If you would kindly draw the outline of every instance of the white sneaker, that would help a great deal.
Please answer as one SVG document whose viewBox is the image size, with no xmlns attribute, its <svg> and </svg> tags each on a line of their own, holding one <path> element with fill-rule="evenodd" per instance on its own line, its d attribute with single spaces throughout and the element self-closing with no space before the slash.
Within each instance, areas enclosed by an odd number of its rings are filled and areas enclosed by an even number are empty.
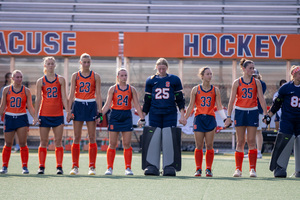
<svg viewBox="0 0 300 200">
<path fill-rule="evenodd" d="M 245 153 L 244 158 L 248 158 L 248 154 L 246 154 Z"/>
<path fill-rule="evenodd" d="M 242 172 L 238 169 L 236 170 L 235 171 L 233 175 L 233 177 L 242 177 Z"/>
<path fill-rule="evenodd" d="M 256 172 L 254 169 L 251 169 L 250 172 L 250 177 L 257 177 Z"/>
<path fill-rule="evenodd" d="M 262 153 L 257 153 L 257 157 L 258 159 L 262 159 Z"/>
<path fill-rule="evenodd" d="M 94 167 L 90 167 L 89 170 L 88 175 L 96 175 L 96 172 Z"/>
<path fill-rule="evenodd" d="M 75 166 L 70 172 L 70 175 L 78 175 L 79 174 L 78 167 Z"/>
<path fill-rule="evenodd" d="M 105 175 L 112 175 L 113 173 L 113 169 L 112 168 L 108 168 L 105 173 Z"/>
<path fill-rule="evenodd" d="M 134 175 L 131 169 L 129 168 L 128 167 L 125 171 L 125 175 Z"/>
</svg>

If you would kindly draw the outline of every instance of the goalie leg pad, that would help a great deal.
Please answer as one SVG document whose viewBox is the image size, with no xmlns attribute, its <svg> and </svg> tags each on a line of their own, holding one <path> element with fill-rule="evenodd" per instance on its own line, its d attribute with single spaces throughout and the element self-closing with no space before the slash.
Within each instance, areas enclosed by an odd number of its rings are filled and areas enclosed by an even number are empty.
<svg viewBox="0 0 300 200">
<path fill-rule="evenodd" d="M 161 128 L 155 127 L 144 127 L 143 133 L 142 146 L 142 168 L 143 170 L 147 168 L 149 166 L 155 166 L 158 170 L 160 167 L 160 162 L 161 142 Z"/>
<path fill-rule="evenodd" d="M 164 170 L 168 166 L 173 168 L 177 171 L 181 171 L 181 129 L 176 127 L 172 128 L 171 127 L 167 127 L 162 129 L 162 141 L 163 161 L 163 166 Z"/>
<path fill-rule="evenodd" d="M 295 169 L 296 175 L 298 171 L 299 176 L 300 178 L 300 135 L 298 135 L 295 139 L 294 149 L 295 165 Z"/>
<path fill-rule="evenodd" d="M 277 168 L 282 168 L 285 170 L 286 170 L 288 163 L 293 147 L 295 136 L 291 134 L 278 133 L 272 153 L 270 164 L 270 170 L 272 171 L 276 169 Z"/>
</svg>

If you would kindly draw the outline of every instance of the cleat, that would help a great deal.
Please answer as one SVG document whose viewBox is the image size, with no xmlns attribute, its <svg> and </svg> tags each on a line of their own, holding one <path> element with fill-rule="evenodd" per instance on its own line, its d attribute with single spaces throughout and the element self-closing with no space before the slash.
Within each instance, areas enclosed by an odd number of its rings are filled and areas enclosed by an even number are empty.
<svg viewBox="0 0 300 200">
<path fill-rule="evenodd" d="M 213 175 L 213 174 L 210 169 L 206 169 L 205 171 L 206 175 L 206 177 L 212 177 Z"/>
<path fill-rule="evenodd" d="M 257 153 L 257 159 L 262 159 L 262 153 Z"/>
<path fill-rule="evenodd" d="M 150 165 L 145 169 L 144 174 L 145 175 L 159 176 L 160 175 L 159 171 L 155 166 L 151 165 Z"/>
<path fill-rule="evenodd" d="M 45 167 L 39 167 L 37 174 L 44 174 Z"/>
<path fill-rule="evenodd" d="M 0 169 L 0 174 L 7 174 L 8 170 L 6 166 L 3 166 L 1 170 Z"/>
<path fill-rule="evenodd" d="M 22 174 L 29 174 L 29 171 L 27 167 L 23 167 L 22 170 Z"/>
<path fill-rule="evenodd" d="M 174 167 L 170 166 L 166 166 L 163 170 L 163 176 L 176 176 L 176 172 Z"/>
<path fill-rule="evenodd" d="M 286 178 L 287 176 L 287 174 L 286 169 L 282 168 L 278 166 L 277 166 L 274 171 L 274 177 L 277 178 Z"/>
<path fill-rule="evenodd" d="M 194 175 L 195 176 L 199 176 L 200 177 L 202 173 L 202 171 L 203 170 L 200 169 L 196 170 L 196 171 Z"/>
<path fill-rule="evenodd" d="M 94 167 L 90 167 L 89 170 L 88 175 L 96 175 L 96 172 Z"/>
<path fill-rule="evenodd" d="M 242 172 L 238 169 L 236 169 L 235 173 L 234 171 L 233 177 L 242 177 Z"/>
<path fill-rule="evenodd" d="M 250 172 L 250 177 L 257 177 L 255 169 L 251 169 Z"/>
<path fill-rule="evenodd" d="M 57 167 L 56 175 L 57 174 L 58 175 L 62 175 L 63 174 L 63 170 L 62 167 Z"/>
<path fill-rule="evenodd" d="M 70 175 L 78 175 L 79 173 L 78 167 L 75 166 L 70 172 Z"/>
<path fill-rule="evenodd" d="M 128 167 L 125 171 L 125 175 L 134 175 L 131 169 L 129 168 Z"/>
<path fill-rule="evenodd" d="M 105 175 L 112 175 L 113 173 L 113 169 L 112 168 L 108 168 L 105 173 Z"/>
</svg>

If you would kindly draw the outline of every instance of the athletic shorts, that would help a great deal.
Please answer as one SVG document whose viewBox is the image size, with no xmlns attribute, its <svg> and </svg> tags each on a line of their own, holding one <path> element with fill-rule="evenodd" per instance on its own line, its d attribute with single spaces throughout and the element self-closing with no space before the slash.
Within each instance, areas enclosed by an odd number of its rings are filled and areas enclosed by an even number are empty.
<svg viewBox="0 0 300 200">
<path fill-rule="evenodd" d="M 214 130 L 217 125 L 217 123 L 215 117 L 210 115 L 200 114 L 201 115 L 197 115 L 194 119 L 193 126 L 193 131 L 198 132 L 208 132 Z"/>
<path fill-rule="evenodd" d="M 74 121 L 95 121 L 95 119 L 97 115 L 97 106 L 96 101 L 89 102 L 85 101 L 77 101 L 75 100 L 72 106 L 72 114 L 74 114 Z"/>
<path fill-rule="evenodd" d="M 149 112 L 149 125 L 153 127 L 165 128 L 166 127 L 176 127 L 177 125 L 177 112 L 165 114 L 154 114 L 151 112 Z"/>
<path fill-rule="evenodd" d="M 4 132 L 11 132 L 17 130 L 19 128 L 25 127 L 29 127 L 28 117 L 27 114 L 16 116 L 9 115 L 5 114 L 4 125 Z"/>
<path fill-rule="evenodd" d="M 112 109 L 108 117 L 108 129 L 109 131 L 122 132 L 133 131 L 133 123 L 131 110 L 118 110 Z"/>
<path fill-rule="evenodd" d="M 254 110 L 243 110 L 235 109 L 234 123 L 236 127 L 241 126 L 249 126 L 258 127 L 259 113 L 258 109 Z"/>
<path fill-rule="evenodd" d="M 299 134 L 300 136 L 300 121 L 284 120 L 282 120 L 278 123 L 280 123 L 279 128 L 279 132 L 286 134 L 293 134 L 297 137 Z"/>
<path fill-rule="evenodd" d="M 40 122 L 39 126 L 42 127 L 56 127 L 61 125 L 64 124 L 64 116 L 53 117 L 39 116 L 39 120 Z"/>
</svg>

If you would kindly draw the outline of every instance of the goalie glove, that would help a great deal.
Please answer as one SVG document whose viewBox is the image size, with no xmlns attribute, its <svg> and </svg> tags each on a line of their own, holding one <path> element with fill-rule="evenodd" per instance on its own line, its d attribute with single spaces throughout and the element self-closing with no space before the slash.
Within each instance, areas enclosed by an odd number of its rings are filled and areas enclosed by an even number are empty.
<svg viewBox="0 0 300 200">
<path fill-rule="evenodd" d="M 100 119 L 99 123 L 102 123 L 103 119 L 103 117 L 102 113 L 98 113 L 98 114 L 95 119 L 99 119 L 98 118 Z"/>
<path fill-rule="evenodd" d="M 266 121 L 266 125 L 269 125 L 271 121 L 271 117 L 268 115 L 264 115 L 263 120 L 262 118 L 263 123 L 265 119 Z"/>
</svg>

